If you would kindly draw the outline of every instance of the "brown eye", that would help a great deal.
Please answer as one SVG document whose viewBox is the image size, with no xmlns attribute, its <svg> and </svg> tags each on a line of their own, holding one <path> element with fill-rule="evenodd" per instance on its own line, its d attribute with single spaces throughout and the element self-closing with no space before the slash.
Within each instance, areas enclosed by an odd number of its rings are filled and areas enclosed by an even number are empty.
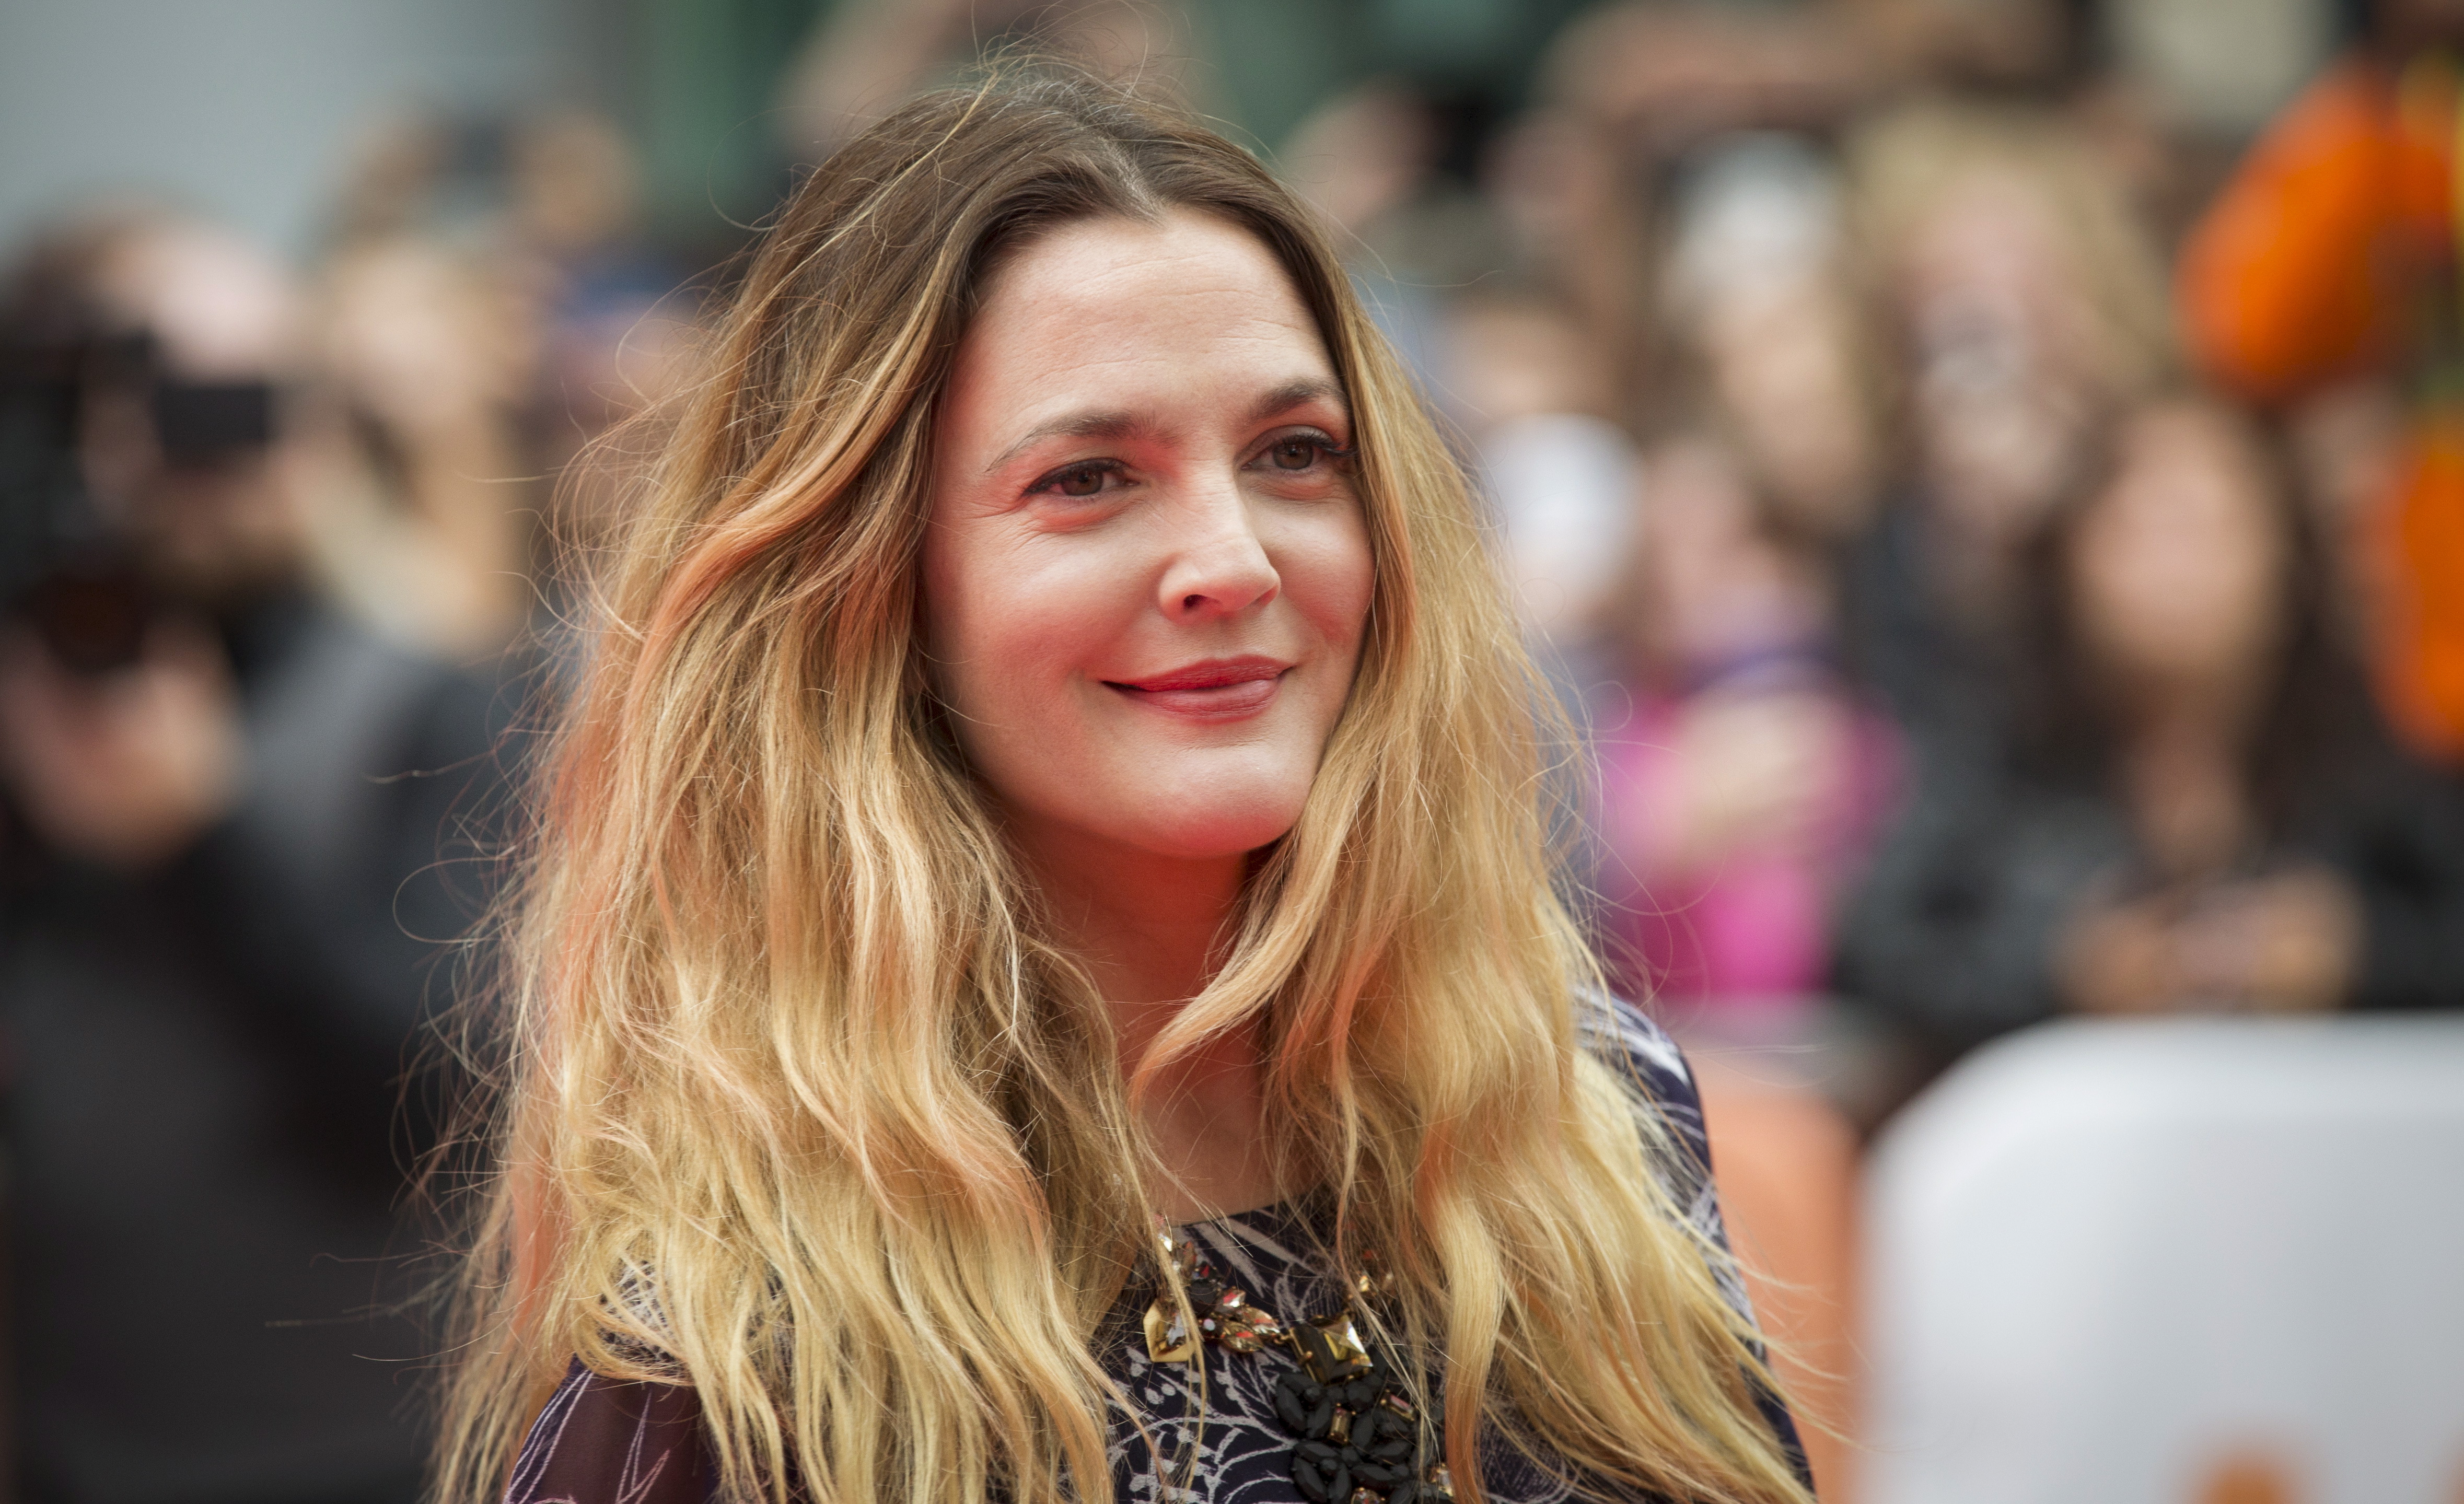
<svg viewBox="0 0 2464 1504">
<path fill-rule="evenodd" d="M 1272 459 L 1276 468 L 1288 470 L 1306 469 L 1315 463 L 1320 447 L 1313 440 L 1296 438 L 1279 442 L 1272 448 Z"/>
<path fill-rule="evenodd" d="M 1057 495 L 1066 499 L 1086 500 L 1107 496 L 1130 486 L 1131 481 L 1121 462 L 1111 459 L 1096 459 L 1079 462 L 1047 472 L 1027 489 L 1030 494 Z"/>
</svg>

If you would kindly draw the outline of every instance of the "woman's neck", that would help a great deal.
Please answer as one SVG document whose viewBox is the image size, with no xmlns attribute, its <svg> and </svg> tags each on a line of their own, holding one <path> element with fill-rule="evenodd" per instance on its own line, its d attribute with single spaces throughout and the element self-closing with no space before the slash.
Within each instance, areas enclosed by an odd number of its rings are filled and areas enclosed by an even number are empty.
<svg viewBox="0 0 2464 1504">
<path fill-rule="evenodd" d="M 1044 895 L 1053 940 L 1084 965 L 1104 996 L 1116 1006 L 1139 1009 L 1161 1005 L 1176 1009 L 1203 989 L 1217 966 L 1243 886 L 1246 861 L 1240 856 L 1193 861 L 1161 857 L 1070 832 L 1014 827 L 1014 837 Z"/>
<path fill-rule="evenodd" d="M 1020 831 L 1013 827 L 1029 868 L 1044 890 L 1052 941 L 1084 966 L 1108 1004 L 1122 1071 L 1133 1076 L 1157 1037 L 1214 976 L 1228 942 L 1245 876 L 1245 857 L 1188 862 L 1111 846 L 1065 832 Z M 1164 1174 L 1149 1190 L 1157 1209 L 1177 1223 L 1245 1210 L 1280 1199 L 1264 1143 L 1262 1045 L 1254 1023 L 1211 1036 L 1152 1076 L 1141 1102 L 1141 1120 Z"/>
<path fill-rule="evenodd" d="M 2252 697 L 2243 685 L 2145 686 L 2129 710 L 2120 768 L 2124 793 L 2143 844 L 2152 863 L 2166 876 L 2189 881 L 2216 874 L 2243 855 L 2251 834 L 2250 792 L 2242 757 Z"/>
</svg>

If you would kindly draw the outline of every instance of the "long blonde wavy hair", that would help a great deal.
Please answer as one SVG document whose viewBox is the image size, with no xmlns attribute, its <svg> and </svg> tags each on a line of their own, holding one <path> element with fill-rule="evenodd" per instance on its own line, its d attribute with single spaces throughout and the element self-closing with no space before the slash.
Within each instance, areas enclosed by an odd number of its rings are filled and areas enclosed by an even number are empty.
<svg viewBox="0 0 2464 1504">
<path fill-rule="evenodd" d="M 603 1374 L 692 1385 L 729 1496 L 958 1504 L 1000 1491 L 1025 1504 L 1108 1498 L 1107 1421 L 1123 1404 L 1089 1346 L 1153 1237 L 1138 1084 L 1218 1031 L 1255 1026 L 1265 1044 L 1266 1132 L 1285 1184 L 1324 1187 L 1335 1260 L 1374 1247 L 1400 1277 L 1389 1334 L 1420 1374 L 1443 1358 L 1449 1462 L 1476 1498 L 1476 1438 L 1543 1449 L 1599 1479 L 1697 1500 L 1807 1501 L 1754 1395 L 1769 1377 L 1715 1274 L 1720 1256 L 1674 1208 L 1652 1156 L 1674 1151 L 1647 1102 L 1582 1045 L 1580 1012 L 1597 974 L 1550 883 L 1534 689 L 1459 469 L 1305 208 L 1250 156 L 1176 111 L 1108 84 L 1039 67 L 918 99 L 842 149 L 803 183 L 758 250 L 605 580 L 599 643 L 548 758 L 532 855 L 511 925 L 495 1174 L 471 1257 L 436 1486 L 446 1501 L 493 1496 L 545 1386 L 573 1356 Z M 940 721 L 918 627 L 918 565 L 936 400 L 987 271 L 1044 229 L 1095 215 L 1151 222 L 1174 208 L 1221 215 L 1267 244 L 1314 315 L 1350 401 L 1376 583 L 1357 678 L 1295 829 L 1256 858 L 1221 970 L 1128 1073 L 1087 974 L 1047 941 L 997 820 Z"/>
</svg>

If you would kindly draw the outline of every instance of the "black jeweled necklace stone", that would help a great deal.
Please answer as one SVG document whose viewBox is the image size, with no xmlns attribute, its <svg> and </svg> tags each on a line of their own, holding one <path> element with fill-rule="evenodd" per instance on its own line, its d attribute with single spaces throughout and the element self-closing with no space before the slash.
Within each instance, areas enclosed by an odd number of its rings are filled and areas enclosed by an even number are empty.
<svg viewBox="0 0 2464 1504">
<path fill-rule="evenodd" d="M 1155 1362 L 1188 1362 L 1209 1341 L 1236 1353 L 1254 1353 L 1271 1344 L 1291 1350 L 1299 1365 L 1279 1376 L 1273 1396 L 1277 1418 L 1295 1438 L 1292 1480 L 1310 1504 L 1453 1504 L 1453 1491 L 1445 1463 L 1441 1420 L 1433 1417 L 1424 1453 L 1419 1414 L 1385 1354 L 1364 1344 L 1355 1314 L 1364 1302 L 1392 1288 L 1393 1275 L 1380 1269 L 1374 1253 L 1363 1259 L 1368 1271 L 1353 1278 L 1345 1304 L 1331 1314 L 1289 1324 L 1248 1301 L 1246 1293 L 1224 1280 L 1189 1238 L 1176 1241 L 1168 1229 L 1159 1232 L 1159 1254 L 1177 1275 L 1197 1324 L 1191 1331 L 1167 1283 L 1144 1315 L 1147 1356 Z"/>
</svg>

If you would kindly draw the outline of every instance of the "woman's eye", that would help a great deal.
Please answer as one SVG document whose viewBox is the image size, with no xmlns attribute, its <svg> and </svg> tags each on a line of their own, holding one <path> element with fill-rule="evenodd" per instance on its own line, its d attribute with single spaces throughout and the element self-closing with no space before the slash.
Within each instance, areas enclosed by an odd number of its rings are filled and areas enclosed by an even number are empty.
<svg viewBox="0 0 2464 1504">
<path fill-rule="evenodd" d="M 1297 473 L 1317 468 L 1328 461 L 1340 459 L 1350 451 L 1339 448 L 1323 434 L 1302 433 L 1275 439 L 1263 455 L 1268 466 L 1279 470 Z"/>
<path fill-rule="evenodd" d="M 1289 439 L 1277 442 L 1270 450 L 1270 456 L 1276 468 L 1290 470 L 1306 469 L 1315 463 L 1321 451 L 1315 441 L 1307 439 Z"/>
<path fill-rule="evenodd" d="M 1091 498 L 1104 492 L 1108 488 L 1107 483 L 1117 475 L 1118 467 L 1109 462 L 1075 466 L 1054 472 L 1036 484 L 1033 490 L 1052 492 L 1074 499 Z"/>
</svg>

